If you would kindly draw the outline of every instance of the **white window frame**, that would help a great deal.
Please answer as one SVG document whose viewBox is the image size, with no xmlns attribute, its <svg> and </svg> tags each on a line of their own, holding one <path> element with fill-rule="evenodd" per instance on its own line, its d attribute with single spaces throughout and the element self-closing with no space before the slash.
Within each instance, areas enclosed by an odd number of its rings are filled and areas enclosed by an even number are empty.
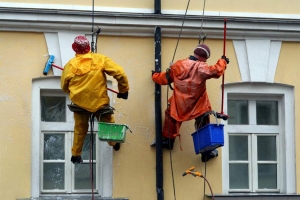
<svg viewBox="0 0 300 200">
<path fill-rule="evenodd" d="M 288 85 L 273 83 L 255 83 L 246 82 L 242 83 L 233 83 L 225 85 L 224 96 L 224 102 L 227 103 L 228 97 L 230 95 L 236 95 L 240 97 L 244 95 L 248 96 L 262 96 L 274 98 L 278 98 L 280 103 L 279 108 L 281 108 L 279 111 L 280 119 L 279 124 L 281 123 L 278 141 L 278 149 L 283 150 L 278 153 L 278 156 L 281 160 L 279 172 L 280 176 L 278 180 L 280 183 L 279 187 L 280 193 L 287 194 L 292 194 L 296 193 L 296 175 L 295 144 L 295 120 L 294 91 L 294 87 Z M 222 149 L 222 167 L 223 171 L 222 176 L 222 182 L 223 194 L 229 194 L 229 162 L 228 133 L 233 132 L 229 127 L 227 121 L 224 121 L 224 139 L 225 143 Z M 264 127 L 270 129 L 270 132 L 275 133 L 278 131 L 275 126 Z M 240 126 L 236 126 L 238 132 L 243 131 Z M 227 106 L 224 106 L 224 112 L 227 113 Z M 251 130 L 255 132 L 255 128 Z M 256 133 L 260 133 L 258 129 Z M 249 112 L 253 112 L 250 109 Z"/>
<path fill-rule="evenodd" d="M 41 137 L 41 133 L 43 129 L 45 130 L 50 129 L 49 124 L 44 124 L 40 120 L 41 112 L 40 105 L 40 101 L 41 91 L 61 91 L 60 84 L 60 77 L 56 76 L 52 77 L 46 77 L 36 78 L 32 80 L 32 129 L 31 140 L 32 144 L 31 153 L 32 158 L 31 163 L 31 198 L 38 198 L 41 194 L 41 180 L 40 176 L 41 164 L 41 153 L 42 149 Z M 111 147 L 105 142 L 101 142 L 97 139 L 98 150 L 99 169 L 95 169 L 99 171 L 99 181 L 97 184 L 98 195 L 102 197 L 112 197 L 113 176 L 112 166 L 112 162 L 113 152 Z M 54 126 L 58 126 L 56 128 L 63 131 L 69 131 L 74 129 L 74 123 L 71 118 L 67 116 L 67 122 L 63 123 L 57 122 L 56 124 L 54 121 Z M 113 85 L 109 80 L 108 85 L 109 86 Z M 93 128 L 97 131 L 97 125 Z M 65 158 L 68 160 L 68 157 Z"/>
</svg>

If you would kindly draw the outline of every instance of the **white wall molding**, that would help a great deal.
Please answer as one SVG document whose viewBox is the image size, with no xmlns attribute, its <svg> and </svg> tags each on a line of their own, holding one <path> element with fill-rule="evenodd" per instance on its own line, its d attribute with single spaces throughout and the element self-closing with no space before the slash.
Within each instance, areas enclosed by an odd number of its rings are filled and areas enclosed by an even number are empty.
<svg viewBox="0 0 300 200">
<path fill-rule="evenodd" d="M 233 42 L 238 62 L 241 76 L 243 82 L 268 82 L 273 83 L 274 81 L 275 74 L 280 52 L 281 48 L 281 43 L 283 42 L 277 41 L 273 41 L 265 39 L 258 40 L 256 39 L 248 39 L 246 40 L 233 40 Z"/>
<path fill-rule="evenodd" d="M 223 38 L 224 18 L 227 18 L 227 39 L 267 39 L 281 41 L 300 41 L 300 36 L 299 34 L 300 28 L 299 24 L 300 20 L 300 15 L 274 15 L 260 14 L 262 15 L 254 14 L 252 15 L 248 13 L 247 17 L 242 13 L 209 12 L 205 12 L 203 30 L 206 33 L 208 38 Z M 44 7 L 32 5 L 20 5 L 19 7 L 15 4 L 7 4 L 5 6 L 12 5 L 17 7 L 6 7 L 2 5 L 6 3 L 0 3 L 0 31 L 46 32 L 50 33 L 63 31 L 72 32 L 83 32 L 90 35 L 92 22 L 91 12 L 90 8 L 82 8 L 78 9 L 75 5 L 64 9 L 64 5 L 52 5 L 53 8 L 44 6 Z M 183 16 L 174 11 L 164 12 L 172 14 L 153 14 L 146 10 L 140 9 L 134 10 L 135 12 L 128 11 L 124 12 L 116 8 L 112 8 L 104 12 L 102 7 L 95 11 L 95 16 L 94 20 L 95 24 L 101 27 L 101 35 L 113 35 L 153 37 L 153 33 L 156 26 L 162 26 L 162 37 L 178 37 L 183 20 Z M 182 33 L 182 37 L 191 38 L 199 38 L 200 24 L 202 13 L 196 12 L 191 12 L 186 17 Z"/>
</svg>

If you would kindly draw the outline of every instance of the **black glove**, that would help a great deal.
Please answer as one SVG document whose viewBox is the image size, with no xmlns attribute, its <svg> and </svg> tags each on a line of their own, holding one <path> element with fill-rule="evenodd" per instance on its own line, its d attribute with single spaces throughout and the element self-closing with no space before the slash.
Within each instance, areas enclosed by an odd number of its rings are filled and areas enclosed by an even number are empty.
<svg viewBox="0 0 300 200">
<path fill-rule="evenodd" d="M 119 93 L 117 94 L 117 98 L 128 99 L 128 91 L 124 93 Z"/>
<path fill-rule="evenodd" d="M 225 60 L 228 65 L 229 63 L 229 58 L 227 58 L 227 57 L 223 55 L 221 58 Z"/>
<path fill-rule="evenodd" d="M 160 72 L 155 72 L 157 71 L 152 70 L 152 77 L 154 73 L 158 73 Z"/>
</svg>

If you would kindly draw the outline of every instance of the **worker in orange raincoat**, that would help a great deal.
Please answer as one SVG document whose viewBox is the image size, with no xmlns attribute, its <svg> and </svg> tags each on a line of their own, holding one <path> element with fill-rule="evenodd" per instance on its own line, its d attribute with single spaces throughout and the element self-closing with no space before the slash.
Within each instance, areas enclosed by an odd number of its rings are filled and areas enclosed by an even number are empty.
<svg viewBox="0 0 300 200">
<path fill-rule="evenodd" d="M 84 36 L 77 36 L 72 44 L 72 48 L 76 54 L 65 66 L 61 78 L 61 87 L 64 92 L 68 93 L 71 101 L 76 105 L 92 113 L 93 113 L 104 107 L 109 105 L 110 100 L 107 93 L 107 81 L 106 74 L 112 76 L 117 80 L 119 92 L 117 96 L 119 98 L 127 99 L 129 87 L 127 77 L 122 67 L 117 64 L 105 55 L 90 52 L 90 45 L 88 39 Z M 72 149 L 72 156 L 71 160 L 74 164 L 83 162 L 81 156 L 83 143 L 88 131 L 90 113 L 74 112 L 74 119 L 75 123 L 74 128 L 74 139 Z M 114 123 L 115 121 L 112 114 L 102 114 L 100 121 Z M 120 143 L 109 142 L 109 145 L 113 147 L 117 152 L 120 148 Z"/>
<path fill-rule="evenodd" d="M 215 65 L 209 66 L 206 61 L 210 56 L 210 50 L 208 46 L 204 44 L 199 44 L 194 51 L 194 55 L 176 62 L 165 72 L 152 72 L 152 77 L 153 81 L 161 85 L 166 85 L 172 83 L 174 88 L 173 94 L 168 101 L 168 106 L 165 112 L 165 119 L 162 134 L 163 134 L 162 147 L 172 151 L 176 136 L 179 136 L 179 130 L 182 123 L 184 121 L 195 119 L 195 127 L 197 129 L 209 123 L 209 117 L 206 113 L 212 111 L 211 105 L 208 96 L 206 89 L 206 80 L 213 78 L 219 78 L 224 72 L 229 61 L 229 59 L 224 56 L 220 59 L 219 59 Z M 213 152 L 209 152 L 202 154 L 202 161 L 205 162 L 211 158 L 217 156 L 216 150 Z M 151 146 L 156 146 L 154 142 Z"/>
</svg>

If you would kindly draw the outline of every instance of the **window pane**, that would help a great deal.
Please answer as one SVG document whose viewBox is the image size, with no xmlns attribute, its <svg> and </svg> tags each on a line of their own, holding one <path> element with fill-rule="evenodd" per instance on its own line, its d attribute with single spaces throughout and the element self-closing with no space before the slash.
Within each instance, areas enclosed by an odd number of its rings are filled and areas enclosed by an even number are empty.
<svg viewBox="0 0 300 200">
<path fill-rule="evenodd" d="M 258 164 L 258 188 L 261 189 L 277 189 L 277 165 L 275 164 Z"/>
<path fill-rule="evenodd" d="M 276 136 L 258 136 L 257 139 L 257 149 L 258 147 L 257 153 L 258 161 L 277 161 L 276 140 Z"/>
<path fill-rule="evenodd" d="M 248 168 L 248 164 L 229 164 L 229 184 L 230 184 L 229 188 L 232 189 L 249 189 L 249 179 Z"/>
<path fill-rule="evenodd" d="M 65 122 L 66 120 L 66 97 L 62 97 L 46 96 L 41 96 L 41 121 L 52 122 Z"/>
<path fill-rule="evenodd" d="M 44 160 L 64 160 L 65 158 L 65 135 L 63 134 L 44 134 Z"/>
<path fill-rule="evenodd" d="M 88 163 L 84 164 L 79 164 L 75 165 L 75 190 L 84 189 L 91 189 L 91 184 L 90 171 L 90 164 Z M 96 164 L 93 164 L 93 182 L 94 190 L 96 187 Z"/>
<path fill-rule="evenodd" d="M 278 125 L 278 102 L 276 101 L 256 101 L 256 110 L 257 124 L 260 125 Z"/>
<path fill-rule="evenodd" d="M 44 172 L 43 185 L 43 189 L 46 190 L 52 190 L 56 189 L 63 190 L 64 188 L 65 181 L 64 177 L 65 171 L 64 167 L 64 163 L 44 163 L 44 167 L 43 172 Z"/>
<path fill-rule="evenodd" d="M 87 134 L 85 138 L 82 150 L 82 159 L 87 160 L 91 159 L 90 158 L 90 153 L 91 155 L 90 150 L 91 146 L 90 139 L 91 141 L 90 135 L 92 134 Z M 93 135 L 93 160 L 97 159 L 96 158 L 96 138 L 94 133 Z"/>
<path fill-rule="evenodd" d="M 248 101 L 244 100 L 228 100 L 228 116 L 229 116 L 228 120 L 228 124 L 249 124 L 248 115 Z"/>
<path fill-rule="evenodd" d="M 247 161 L 248 159 L 248 136 L 229 136 L 229 160 L 237 160 L 241 161 L 242 160 Z"/>
</svg>

